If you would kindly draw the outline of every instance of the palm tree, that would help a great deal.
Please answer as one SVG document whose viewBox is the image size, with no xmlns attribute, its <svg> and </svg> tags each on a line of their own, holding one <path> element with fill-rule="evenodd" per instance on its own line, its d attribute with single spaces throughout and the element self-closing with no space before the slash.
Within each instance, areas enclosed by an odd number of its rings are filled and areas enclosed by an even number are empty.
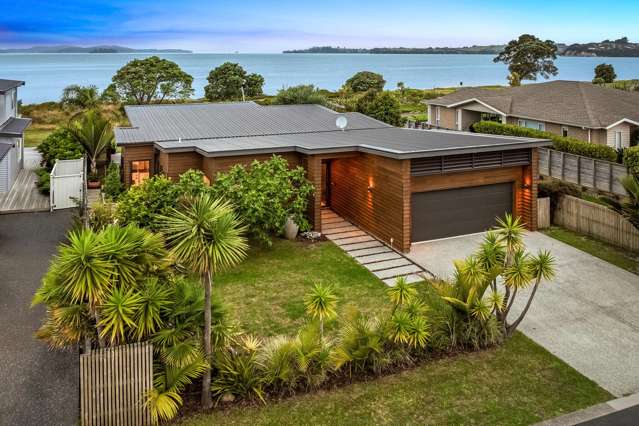
<svg viewBox="0 0 639 426">
<path fill-rule="evenodd" d="M 184 203 L 181 209 L 172 209 L 170 216 L 164 216 L 160 218 L 161 227 L 171 251 L 179 265 L 199 275 L 205 290 L 204 313 L 204 330 L 203 343 L 207 367 L 203 375 L 202 404 L 205 409 L 212 408 L 211 389 L 211 357 L 212 353 L 211 342 L 211 294 L 213 275 L 238 264 L 245 258 L 248 245 L 243 235 L 246 230 L 229 204 L 220 200 L 213 199 L 210 195 L 205 193 Z"/>
<path fill-rule="evenodd" d="M 90 162 L 90 172 L 95 174 L 97 167 L 97 159 L 105 150 L 113 145 L 114 137 L 110 122 L 104 118 L 95 110 L 90 110 L 84 114 L 80 120 L 75 120 L 67 126 L 71 139 L 84 148 Z"/>
<path fill-rule="evenodd" d="M 336 308 L 337 298 L 331 286 L 325 286 L 319 283 L 313 287 L 312 292 L 305 297 L 305 304 L 307 312 L 313 317 L 319 319 L 320 331 L 320 341 L 323 341 L 324 319 L 330 319 L 336 316 Z"/>
</svg>

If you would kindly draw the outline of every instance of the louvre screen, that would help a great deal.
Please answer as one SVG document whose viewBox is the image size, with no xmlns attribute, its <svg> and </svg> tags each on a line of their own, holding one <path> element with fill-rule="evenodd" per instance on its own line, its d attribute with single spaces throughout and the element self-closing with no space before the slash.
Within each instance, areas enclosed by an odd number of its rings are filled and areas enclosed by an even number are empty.
<svg viewBox="0 0 639 426">
<path fill-rule="evenodd" d="M 456 172 L 482 169 L 529 165 L 531 162 L 531 149 L 516 150 L 478 153 L 455 155 L 435 157 L 421 158 L 411 160 L 411 175 L 419 176 L 452 173 Z"/>
</svg>

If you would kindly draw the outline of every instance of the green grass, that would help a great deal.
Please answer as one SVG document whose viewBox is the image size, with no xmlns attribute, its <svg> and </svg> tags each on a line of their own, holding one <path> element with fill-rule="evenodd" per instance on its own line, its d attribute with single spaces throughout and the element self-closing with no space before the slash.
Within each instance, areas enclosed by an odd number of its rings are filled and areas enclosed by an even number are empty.
<svg viewBox="0 0 639 426">
<path fill-rule="evenodd" d="M 29 128 L 25 131 L 25 147 L 35 147 L 39 145 L 53 130 L 51 129 Z"/>
<path fill-rule="evenodd" d="M 482 352 L 464 354 L 427 363 L 414 369 L 373 380 L 268 403 L 264 406 L 239 406 L 182 420 L 182 426 L 200 426 L 217 424 L 234 425 L 345 425 L 400 424 L 441 425 L 448 424 L 499 425 L 520 425 L 529 424 L 577 410 L 611 399 L 612 395 L 521 334 L 517 334 L 503 346 Z"/>
<path fill-rule="evenodd" d="M 550 229 L 542 231 L 547 235 L 558 240 L 563 242 L 628 271 L 639 274 L 639 255 L 631 253 L 625 250 L 587 236 L 559 227 L 551 227 Z"/>
<path fill-rule="evenodd" d="M 350 303 L 355 303 L 362 311 L 373 313 L 385 309 L 389 309 L 384 285 L 373 275 L 331 242 L 322 242 L 313 244 L 275 239 L 272 248 L 252 248 L 246 261 L 232 271 L 216 277 L 214 284 L 214 290 L 229 307 L 229 314 L 240 323 L 244 330 L 263 336 L 282 334 L 293 334 L 306 320 L 303 299 L 315 283 L 320 282 L 334 285 L 341 310 Z"/>
</svg>

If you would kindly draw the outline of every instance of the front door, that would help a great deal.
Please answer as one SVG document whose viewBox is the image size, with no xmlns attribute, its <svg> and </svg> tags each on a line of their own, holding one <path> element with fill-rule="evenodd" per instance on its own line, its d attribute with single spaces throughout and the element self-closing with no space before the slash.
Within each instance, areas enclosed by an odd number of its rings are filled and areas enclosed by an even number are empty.
<svg viewBox="0 0 639 426">
<path fill-rule="evenodd" d="M 331 197 L 331 160 L 322 160 L 322 177 L 321 200 L 321 207 L 330 207 L 331 205 L 330 201 Z"/>
</svg>

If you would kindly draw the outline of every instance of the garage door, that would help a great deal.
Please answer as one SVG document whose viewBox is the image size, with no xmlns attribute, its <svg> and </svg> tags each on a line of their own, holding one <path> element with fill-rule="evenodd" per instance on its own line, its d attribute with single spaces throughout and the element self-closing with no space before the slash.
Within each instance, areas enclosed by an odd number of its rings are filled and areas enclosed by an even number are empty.
<svg viewBox="0 0 639 426">
<path fill-rule="evenodd" d="M 412 242 L 429 240 L 485 231 L 495 225 L 495 218 L 512 212 L 513 200 L 513 182 L 506 183 L 464 188 L 416 193 L 412 193 L 412 231 L 411 238 Z"/>
</svg>

